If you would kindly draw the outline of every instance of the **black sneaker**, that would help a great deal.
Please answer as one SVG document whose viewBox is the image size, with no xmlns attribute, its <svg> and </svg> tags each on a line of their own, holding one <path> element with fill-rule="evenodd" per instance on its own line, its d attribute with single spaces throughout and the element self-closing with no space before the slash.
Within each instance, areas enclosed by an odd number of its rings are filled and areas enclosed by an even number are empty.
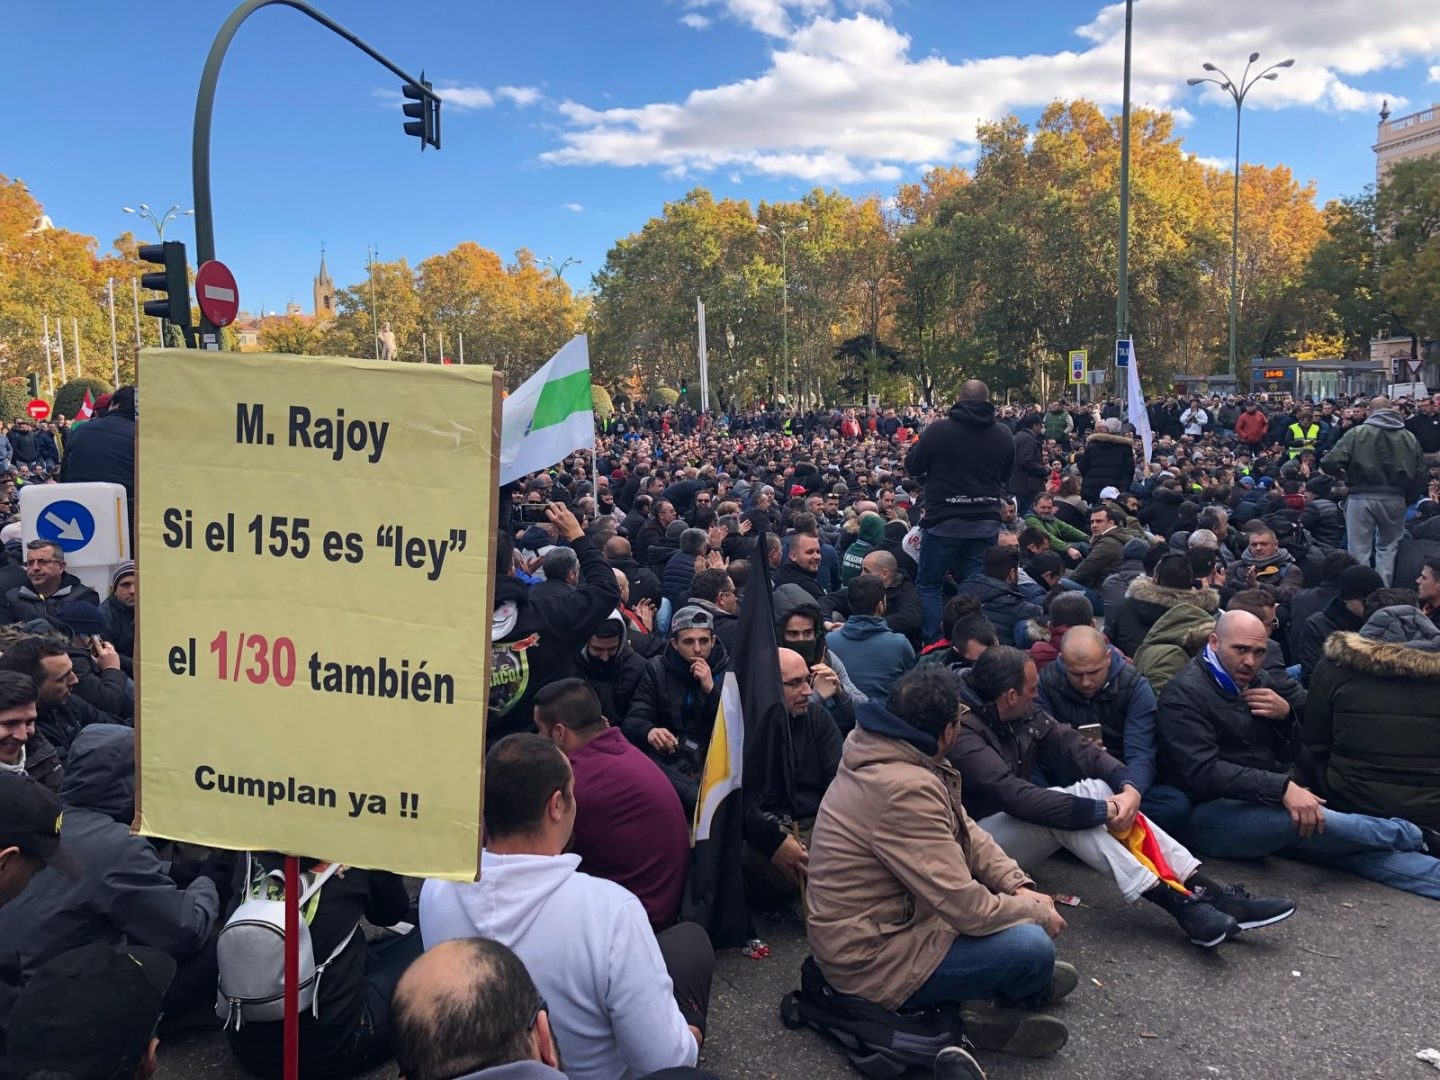
<svg viewBox="0 0 1440 1080">
<path fill-rule="evenodd" d="M 1233 937 L 1241 931 L 1241 927 L 1235 918 L 1212 905 L 1208 898 L 1202 899 L 1198 894 L 1184 900 L 1174 912 L 1174 916 L 1193 944 L 1206 948 L 1212 948 Z"/>
<path fill-rule="evenodd" d="M 968 1051 L 958 1046 L 951 1046 L 940 1051 L 935 1060 L 934 1067 L 934 1080 L 986 1080 L 985 1073 Z"/>
<path fill-rule="evenodd" d="M 1059 1051 L 1068 1040 L 1068 1030 L 1062 1022 L 1051 1016 L 993 1002 L 973 1001 L 965 1003 L 961 1013 L 966 1035 L 977 1049 L 1003 1052 L 1017 1056 L 1037 1058 L 1050 1056 Z"/>
<path fill-rule="evenodd" d="M 1440 830 L 1419 826 L 1422 837 L 1422 851 L 1440 859 Z"/>
<path fill-rule="evenodd" d="M 1056 1002 L 1066 997 L 1077 987 L 1079 980 L 1078 972 L 1072 964 L 1064 961 L 1055 961 L 1051 984 L 1045 1002 L 1047 1004 Z"/>
<path fill-rule="evenodd" d="M 1255 898 L 1240 884 L 1224 886 L 1219 895 L 1200 890 L 1201 897 L 1216 909 L 1234 919 L 1242 930 L 1251 930 L 1275 924 L 1284 920 L 1294 914 L 1296 907 L 1294 902 L 1285 898 Z"/>
</svg>

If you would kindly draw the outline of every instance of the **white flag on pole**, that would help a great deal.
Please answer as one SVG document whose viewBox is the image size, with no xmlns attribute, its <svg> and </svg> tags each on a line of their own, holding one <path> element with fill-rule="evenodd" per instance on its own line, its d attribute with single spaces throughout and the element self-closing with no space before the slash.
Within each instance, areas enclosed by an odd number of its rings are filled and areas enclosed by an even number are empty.
<svg viewBox="0 0 1440 1080">
<path fill-rule="evenodd" d="M 582 449 L 593 451 L 595 440 L 593 402 L 586 335 L 578 335 L 566 344 L 529 379 L 504 401 L 500 461 L 500 482 L 504 484 L 559 462 L 569 454 Z"/>
<path fill-rule="evenodd" d="M 1127 367 L 1127 396 L 1128 418 L 1135 430 L 1141 436 L 1144 460 L 1147 464 L 1152 459 L 1153 434 L 1141 387 L 1138 371 L 1138 363 L 1132 339 L 1129 350 L 1129 363 Z"/>
</svg>

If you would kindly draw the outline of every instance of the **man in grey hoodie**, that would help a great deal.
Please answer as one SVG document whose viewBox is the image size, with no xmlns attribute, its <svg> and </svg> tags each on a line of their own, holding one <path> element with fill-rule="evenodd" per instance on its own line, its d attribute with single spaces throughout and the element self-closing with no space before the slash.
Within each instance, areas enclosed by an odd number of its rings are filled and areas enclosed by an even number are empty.
<svg viewBox="0 0 1440 1080">
<path fill-rule="evenodd" d="M 1324 458 L 1321 467 L 1325 473 L 1345 479 L 1349 492 L 1345 510 L 1348 549 L 1362 567 L 1370 565 L 1373 553 L 1375 567 L 1387 585 L 1392 583 L 1397 552 L 1403 534 L 1406 503 L 1424 494 L 1429 469 L 1418 441 L 1384 395 L 1371 400 L 1368 419 L 1346 432 Z"/>
</svg>

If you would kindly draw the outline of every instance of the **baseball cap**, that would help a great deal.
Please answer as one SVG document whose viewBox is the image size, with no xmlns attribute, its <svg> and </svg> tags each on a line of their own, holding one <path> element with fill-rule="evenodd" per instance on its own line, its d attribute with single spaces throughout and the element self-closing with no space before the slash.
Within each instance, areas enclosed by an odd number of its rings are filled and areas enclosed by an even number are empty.
<svg viewBox="0 0 1440 1080">
<path fill-rule="evenodd" d="M 0 770 L 0 848 L 18 847 L 23 854 L 38 858 L 72 879 L 83 877 L 83 869 L 73 855 L 61 844 L 62 808 L 58 798 L 43 785 L 25 775 L 7 770 Z"/>
<path fill-rule="evenodd" d="M 676 612 L 672 619 L 670 628 L 672 635 L 685 630 L 698 629 L 713 630 L 714 624 L 712 615 L 703 608 L 692 605 L 687 605 Z"/>
<path fill-rule="evenodd" d="M 176 973 L 176 961 L 159 949 L 135 946 L 116 948 L 94 943 L 60 954 L 36 970 L 14 1004 L 7 1025 L 8 1073 L 23 1076 L 38 1072 L 56 1072 L 82 1080 L 101 1080 L 134 1074 L 162 1017 L 164 995 Z"/>
<path fill-rule="evenodd" d="M 1114 486 L 1107 486 L 1100 491 L 1099 496 L 1100 500 L 1112 500 L 1119 498 L 1119 490 Z"/>
<path fill-rule="evenodd" d="M 1239 482 L 1240 485 L 1247 488 L 1252 488 L 1255 486 L 1256 482 L 1254 478 L 1248 475 L 1240 477 Z"/>
</svg>

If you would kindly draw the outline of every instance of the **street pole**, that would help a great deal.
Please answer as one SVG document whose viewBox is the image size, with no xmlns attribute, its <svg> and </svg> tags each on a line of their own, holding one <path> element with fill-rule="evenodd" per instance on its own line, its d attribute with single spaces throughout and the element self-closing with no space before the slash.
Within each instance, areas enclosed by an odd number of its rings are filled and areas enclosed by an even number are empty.
<svg viewBox="0 0 1440 1080">
<path fill-rule="evenodd" d="M 371 245 L 367 249 L 367 258 L 369 273 L 370 296 L 372 315 L 372 327 L 374 343 L 374 359 L 379 360 L 378 315 L 376 306 L 375 295 L 374 265 L 377 252 L 375 246 Z"/>
<path fill-rule="evenodd" d="M 1130 127 L 1133 0 L 1126 0 L 1123 72 L 1121 149 L 1117 289 L 1117 340 L 1128 337 L 1128 267 L 1130 174 Z M 1117 387 L 1123 400 L 1128 402 L 1128 382 L 1116 364 L 1115 373 Z"/>
<path fill-rule="evenodd" d="M 803 221 L 794 226 L 783 225 L 773 228 L 763 225 L 757 225 L 757 231 L 776 234 L 780 239 L 782 259 L 782 394 L 787 406 L 791 406 L 790 395 L 790 360 L 788 346 L 788 236 L 791 231 L 808 231 L 808 221 Z"/>
<path fill-rule="evenodd" d="M 72 346 L 77 379 L 83 377 L 81 366 L 81 358 L 80 337 L 78 331 L 78 318 L 72 316 Z"/>
<path fill-rule="evenodd" d="M 137 356 L 143 347 L 140 316 L 140 305 L 138 293 L 139 287 L 137 278 L 132 280 L 132 291 L 134 307 L 134 322 L 136 342 Z"/>
<path fill-rule="evenodd" d="M 428 338 L 426 333 L 422 332 L 422 363 L 428 364 Z"/>
<path fill-rule="evenodd" d="M 52 355 L 52 347 L 49 324 L 49 315 L 43 316 L 44 324 L 43 334 L 50 396 L 53 401 L 54 393 L 54 377 Z"/>
<path fill-rule="evenodd" d="M 438 110 L 439 96 L 426 87 L 423 79 L 410 75 L 347 29 L 302 0 L 245 0 L 228 17 L 215 38 L 205 61 L 197 97 L 192 136 L 192 181 L 196 221 L 196 264 L 201 265 L 216 258 L 211 186 L 210 147 L 214 100 L 220 72 L 228 47 L 243 22 L 258 9 L 275 3 L 293 8 L 345 39 L 411 86 L 418 89 L 426 106 L 434 103 Z M 219 349 L 218 330 L 201 312 L 200 325 L 201 348 Z"/>
<path fill-rule="evenodd" d="M 458 361 L 461 366 L 463 366 L 465 362 L 464 357 L 464 351 L 463 332 L 458 332 Z"/>
<path fill-rule="evenodd" d="M 118 344 L 114 298 L 114 281 L 112 277 L 107 280 L 107 296 L 110 318 L 114 386 L 118 388 L 120 380 L 118 358 Z"/>
<path fill-rule="evenodd" d="M 1250 68 L 1260 59 L 1260 53 L 1251 53 L 1240 80 L 1233 80 L 1213 63 L 1202 64 L 1203 70 L 1219 76 L 1194 77 L 1187 80 L 1188 85 L 1193 86 L 1203 83 L 1213 83 L 1232 96 L 1236 110 L 1235 148 L 1233 186 L 1231 272 L 1229 286 L 1229 333 L 1228 368 L 1231 379 L 1235 378 L 1237 370 L 1238 282 L 1238 236 L 1241 171 L 1241 121 L 1244 101 L 1250 90 L 1261 80 L 1274 81 L 1278 78 L 1278 71 L 1293 66 L 1294 60 L 1290 59 L 1274 64 L 1251 77 Z"/>
</svg>

